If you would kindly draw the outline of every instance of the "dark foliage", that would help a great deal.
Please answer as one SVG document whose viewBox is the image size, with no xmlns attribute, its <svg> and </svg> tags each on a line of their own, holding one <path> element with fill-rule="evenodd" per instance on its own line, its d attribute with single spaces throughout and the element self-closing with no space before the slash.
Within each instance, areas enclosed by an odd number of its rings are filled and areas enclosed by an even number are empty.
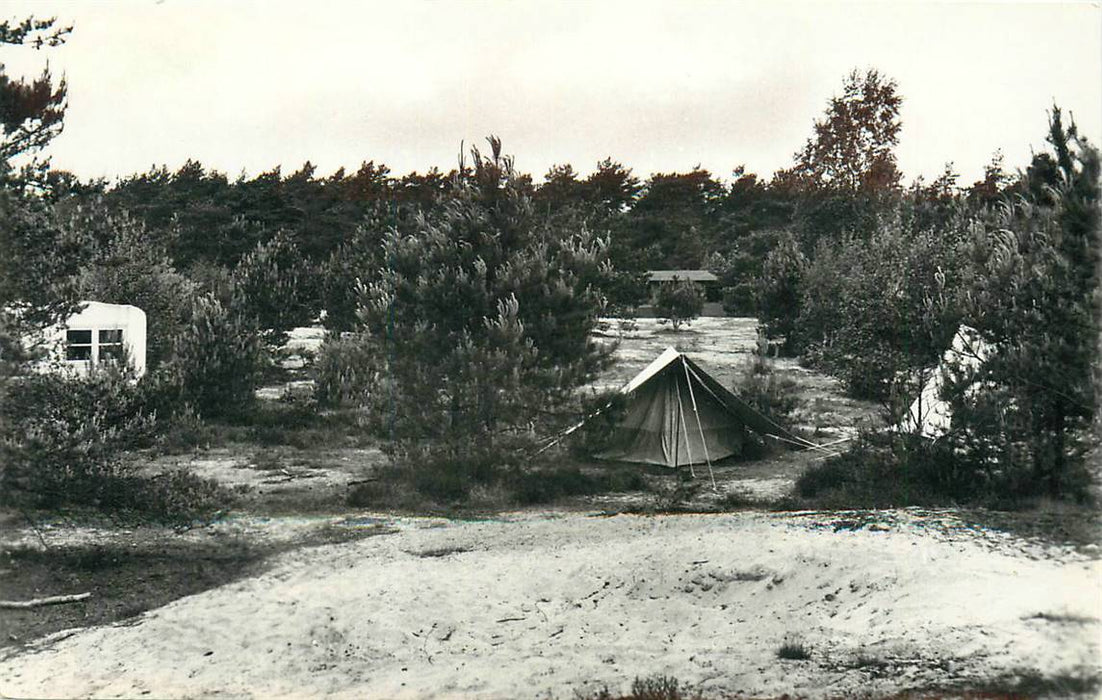
<svg viewBox="0 0 1102 700">
<path fill-rule="evenodd" d="M 209 294 L 195 297 L 191 305 L 189 323 L 175 339 L 171 357 L 150 379 L 161 405 L 171 411 L 188 406 L 203 418 L 224 418 L 246 413 L 255 402 L 255 392 L 265 358 L 259 333 L 254 321 L 223 305 Z"/>
<path fill-rule="evenodd" d="M 472 151 L 474 167 L 465 178 L 455 180 L 447 203 L 436 215 L 419 217 L 408 236 L 395 229 L 386 234 L 384 249 L 387 265 L 376 280 L 362 285 L 359 314 L 363 330 L 356 337 L 363 346 L 361 376 L 374 378 L 366 397 L 385 437 L 400 444 L 395 449 L 414 455 L 429 452 L 456 471 L 459 482 L 481 474 L 485 455 L 498 453 L 498 445 L 530 441 L 534 424 L 548 424 L 577 386 L 589 380 L 608 358 L 590 335 L 602 307 L 601 284 L 611 271 L 604 253 L 604 243 L 584 229 L 564 231 L 534 212 L 525 182 L 492 138 L 490 158 Z"/>
<path fill-rule="evenodd" d="M 86 378 L 72 378 L 58 375 L 33 375 L 19 379 L 19 387 L 0 408 L 8 432 L 0 436 L 3 465 L 0 475 L 0 491 L 4 504 L 34 508 L 87 507 L 120 515 L 131 513 L 144 520 L 178 522 L 205 516 L 227 505 L 229 496 L 214 483 L 181 470 L 152 477 L 142 476 L 128 451 L 152 443 L 156 419 L 150 411 L 146 387 L 136 384 L 126 373 L 110 369 L 96 372 Z"/>
<path fill-rule="evenodd" d="M 661 323 L 670 323 L 676 332 L 683 325 L 687 326 L 702 313 L 704 302 L 704 295 L 699 286 L 688 280 L 675 279 L 660 285 L 654 300 L 655 311 Z"/>
</svg>

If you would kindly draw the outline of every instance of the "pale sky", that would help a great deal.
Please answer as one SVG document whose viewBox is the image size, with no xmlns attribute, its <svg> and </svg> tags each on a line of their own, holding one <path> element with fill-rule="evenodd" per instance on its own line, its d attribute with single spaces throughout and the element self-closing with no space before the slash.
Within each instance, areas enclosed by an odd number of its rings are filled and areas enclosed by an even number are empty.
<svg viewBox="0 0 1102 700">
<path fill-rule="evenodd" d="M 499 135 L 521 170 L 540 177 L 554 163 L 569 163 L 584 174 L 609 155 L 641 175 L 687 170 L 698 164 L 725 179 L 740 164 L 766 177 L 789 164 L 851 69 L 876 68 L 897 82 L 904 101 L 898 158 L 907 179 L 938 176 L 945 162 L 953 160 L 965 186 L 979 177 L 996 149 L 1003 149 L 1009 169 L 1026 165 L 1031 149 L 1041 149 L 1052 101 L 1073 113 L 1082 133 L 1102 142 L 1102 4 L 1082 2 L 1049 3 L 607 2 L 322 2 L 181 2 L 76 2 L 0 0 L 0 17 L 54 16 L 75 27 L 65 47 L 38 51 L 0 46 L 0 59 L 11 73 L 38 73 L 46 62 L 70 81 L 66 130 L 48 149 L 55 166 L 86 177 L 127 175 L 162 163 L 173 169 L 190 157 L 233 177 L 281 166 L 286 174 L 310 159 L 322 175 L 370 159 L 398 173 L 455 166 L 461 142 L 481 142 L 488 133 Z"/>
</svg>

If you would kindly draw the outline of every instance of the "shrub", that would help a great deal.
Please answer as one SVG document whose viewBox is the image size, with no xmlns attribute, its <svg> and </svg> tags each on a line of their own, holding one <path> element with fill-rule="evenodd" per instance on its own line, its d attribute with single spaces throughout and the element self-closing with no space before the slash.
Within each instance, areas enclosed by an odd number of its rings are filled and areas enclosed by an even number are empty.
<svg viewBox="0 0 1102 700">
<path fill-rule="evenodd" d="M 255 321 L 261 329 L 265 343 L 271 348 L 277 348 L 286 342 L 288 332 L 295 327 L 309 323 L 316 314 L 318 293 L 308 284 L 312 276 L 297 247 L 288 234 L 280 230 L 268 241 L 260 244 L 243 258 L 235 269 L 231 278 L 236 307 L 244 314 Z"/>
<path fill-rule="evenodd" d="M 794 381 L 780 376 L 776 373 L 773 362 L 770 356 L 769 343 L 763 331 L 759 330 L 757 343 L 735 387 L 735 393 L 761 413 L 780 423 L 785 423 L 798 406 L 800 402 Z"/>
<path fill-rule="evenodd" d="M 644 476 L 635 468 L 605 471 L 595 474 L 586 473 L 576 466 L 567 466 L 558 468 L 519 472 L 509 479 L 508 487 L 515 498 L 521 505 L 530 505 L 553 502 L 564 497 L 613 492 L 640 491 L 647 490 L 649 486 Z"/>
<path fill-rule="evenodd" d="M 576 696 L 582 700 L 682 700 L 688 696 L 682 694 L 679 680 L 673 677 L 662 675 L 655 675 L 641 678 L 637 676 L 633 681 L 629 695 L 613 694 L 606 686 L 595 694 L 586 696 L 576 693 Z M 698 698 L 702 697 L 697 694 L 691 697 Z"/>
<path fill-rule="evenodd" d="M 197 415 L 187 404 L 165 417 L 159 415 L 157 420 L 155 444 L 156 449 L 165 454 L 177 454 L 189 452 L 201 447 L 209 446 L 216 438 L 215 431 Z"/>
<path fill-rule="evenodd" d="M 353 337 L 342 337 L 331 335 L 324 340 L 314 363 L 314 394 L 318 404 L 325 407 L 337 407 L 347 405 L 365 405 L 369 403 L 368 393 L 371 388 L 379 383 L 378 371 L 373 362 L 372 355 L 361 341 Z"/>
<path fill-rule="evenodd" d="M 38 508 L 88 507 L 116 515 L 133 514 L 143 519 L 173 522 L 205 517 L 229 503 L 228 495 L 217 484 L 181 470 L 149 478 L 142 476 L 128 451 L 153 443 L 155 420 L 149 405 L 148 389 L 124 369 L 105 367 L 84 378 L 64 375 L 29 375 L 13 380 L 17 385 L 0 408 L 4 431 L 0 438 L 0 501 L 9 505 Z"/>
<path fill-rule="evenodd" d="M 415 452 L 406 451 L 369 481 L 356 485 L 349 494 L 348 503 L 355 507 L 408 507 L 416 509 L 442 505 L 455 506 L 469 501 L 484 502 L 489 492 L 497 504 L 533 505 L 551 503 L 563 498 L 613 492 L 647 491 L 651 488 L 645 476 L 636 468 L 612 468 L 595 472 L 584 472 L 576 465 L 520 467 L 512 456 L 524 451 L 514 446 L 502 446 L 498 452 L 484 454 L 476 461 L 464 452 L 444 453 L 438 449 L 423 448 Z"/>
<path fill-rule="evenodd" d="M 514 460 L 521 452 L 521 448 L 506 439 L 494 445 L 484 444 L 475 446 L 462 442 L 458 444 L 438 443 L 422 443 L 414 444 L 407 441 L 389 446 L 394 464 L 391 474 L 410 485 L 414 490 L 441 503 L 457 503 L 466 499 L 475 485 L 492 483 L 498 475 L 498 470 L 504 470 L 515 464 Z"/>
<path fill-rule="evenodd" d="M 681 700 L 682 696 L 679 687 L 679 681 L 673 677 L 660 675 L 633 679 L 631 694 L 632 700 Z"/>
<path fill-rule="evenodd" d="M 164 522 L 206 521 L 234 503 L 230 492 L 213 480 L 200 477 L 184 469 L 177 469 L 137 481 L 132 500 L 118 504 L 139 512 L 143 515 Z"/>
<path fill-rule="evenodd" d="M 79 212 L 73 223 L 105 242 L 96 249 L 94 257 L 83 267 L 74 279 L 83 299 L 137 306 L 145 312 L 147 320 L 147 366 L 153 370 L 171 355 L 173 341 L 187 325 L 191 301 L 197 293 L 197 285 L 175 269 L 162 245 L 141 223 L 124 214 L 110 214 L 96 203 Z"/>
<path fill-rule="evenodd" d="M 655 311 L 661 323 L 670 323 L 676 332 L 682 324 L 688 326 L 703 310 L 704 296 L 698 285 L 688 280 L 675 279 L 661 284 L 656 294 L 655 303 Z"/>
<path fill-rule="evenodd" d="M 796 490 L 801 497 L 808 498 L 813 498 L 828 491 L 840 489 L 856 480 L 855 469 L 855 463 L 851 460 L 835 458 L 825 461 L 808 469 L 797 479 Z"/>
<path fill-rule="evenodd" d="M 765 257 L 754 293 L 759 318 L 768 337 L 785 339 L 783 347 L 786 353 L 793 354 L 799 349 L 798 327 L 797 320 L 800 315 L 804 281 L 808 263 L 795 238 L 790 234 L 785 234 L 778 239 L 775 246 Z"/>
<path fill-rule="evenodd" d="M 906 378 L 912 370 L 932 365 L 959 325 L 964 286 L 969 274 L 960 231 L 920 230 L 905 210 L 886 213 L 869 236 L 844 235 L 840 240 L 822 243 L 804 271 L 800 298 L 801 310 L 797 323 L 803 349 L 813 351 L 819 366 L 840 379 L 851 396 L 885 401 L 898 391 L 900 378 Z"/>
<path fill-rule="evenodd" d="M 232 497 L 228 491 L 214 480 L 202 478 L 184 469 L 179 469 L 148 477 L 131 474 L 110 476 L 102 481 L 102 495 L 97 504 L 99 509 L 119 515 L 130 515 L 143 521 L 150 520 L 166 523 L 184 523 L 198 521 L 207 521 L 232 503 Z"/>
<path fill-rule="evenodd" d="M 188 405 L 199 415 L 205 418 L 238 416 L 247 411 L 255 400 L 255 391 L 264 362 L 263 349 L 255 324 L 224 306 L 212 296 L 204 295 L 195 299 L 192 306 L 190 323 L 176 340 L 170 360 L 154 377 L 161 402 L 172 408 Z"/>
<path fill-rule="evenodd" d="M 610 317 L 628 319 L 634 317 L 635 308 L 647 302 L 647 279 L 645 274 L 617 270 L 608 274 L 601 287 L 607 302 L 603 310 L 603 314 Z"/>
<path fill-rule="evenodd" d="M 1031 470 L 1017 467 L 1014 457 L 1004 454 L 1002 447 L 1013 450 L 1014 446 L 965 447 L 951 436 L 934 441 L 908 434 L 872 434 L 862 436 L 845 452 L 808 469 L 796 482 L 797 495 L 819 507 L 858 508 L 878 508 L 914 505 L 947 505 L 967 502 L 984 504 L 990 507 L 1013 507 L 1035 495 L 1036 487 Z M 1069 473 L 1069 477 L 1078 476 L 1079 482 L 1065 486 L 1068 493 L 1085 493 L 1088 481 L 1087 474 L 1077 471 Z"/>
<path fill-rule="evenodd" d="M 1 437 L 0 489 L 3 499 L 11 503 L 48 507 L 74 504 L 98 506 L 111 496 L 111 482 L 130 473 L 130 466 L 121 456 L 123 451 L 148 440 L 153 424 L 153 415 L 147 411 L 142 393 L 123 369 L 105 368 L 83 378 L 60 375 L 34 375 L 17 378 L 17 390 L 9 393 L 2 407 L 4 433 Z"/>
<path fill-rule="evenodd" d="M 945 468 L 942 451 L 925 455 L 919 451 L 927 445 L 922 439 L 885 434 L 860 435 L 849 449 L 808 469 L 796 481 L 796 492 L 801 497 L 825 508 L 881 508 L 942 503 L 953 500 L 951 495 L 938 490 L 932 483 L 932 475 Z"/>
<path fill-rule="evenodd" d="M 789 660 L 806 660 L 811 658 L 811 649 L 798 637 L 791 637 L 786 639 L 778 649 L 777 654 L 778 658 Z"/>
<path fill-rule="evenodd" d="M 357 317 L 361 325 L 363 376 L 373 377 L 366 407 L 385 406 L 380 427 L 404 462 L 428 471 L 419 478 L 438 483 L 449 497 L 462 492 L 472 478 L 481 479 L 485 470 L 517 461 L 526 442 L 516 437 L 556 427 L 550 425 L 571 400 L 574 389 L 592 379 L 611 353 L 591 337 L 602 308 L 602 285 L 611 271 L 604 241 L 584 228 L 566 228 L 536 211 L 527 193 L 526 179 L 516 172 L 497 139 L 490 139 L 492 153 L 487 157 L 472 151 L 473 168 L 455 178 L 440 209 L 415 218 L 407 233 L 392 228 L 384 237 L 381 256 L 387 262 L 359 286 Z M 456 476 L 444 478 L 442 470 L 455 469 Z"/>
<path fill-rule="evenodd" d="M 626 406 L 626 398 L 618 389 L 600 392 L 596 392 L 582 398 L 577 415 L 585 420 L 566 441 L 570 448 L 570 453 L 580 459 L 588 458 L 595 454 L 599 454 L 609 448 L 614 428 L 622 417 Z"/>
</svg>

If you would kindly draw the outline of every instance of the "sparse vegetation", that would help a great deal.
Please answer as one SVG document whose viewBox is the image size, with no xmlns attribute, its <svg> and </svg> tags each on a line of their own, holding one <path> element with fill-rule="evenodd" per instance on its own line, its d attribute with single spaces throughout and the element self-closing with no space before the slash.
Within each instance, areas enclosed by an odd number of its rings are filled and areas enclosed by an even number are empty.
<svg viewBox="0 0 1102 700">
<path fill-rule="evenodd" d="M 379 383 L 379 368 L 373 365 L 374 358 L 363 341 L 331 334 L 324 341 L 313 365 L 314 383 L 314 394 L 319 405 L 326 407 L 376 405 L 369 394 L 370 390 Z"/>
<path fill-rule="evenodd" d="M 1086 673 L 1081 675 L 1072 673 L 1050 674 L 1031 669 L 1006 672 L 996 678 L 974 682 L 962 682 L 952 685 L 931 687 L 918 692 L 959 694 L 965 697 L 988 698 L 1084 698 L 1095 698 L 1102 687 L 1102 676 Z"/>
<path fill-rule="evenodd" d="M 799 398 L 796 391 L 796 384 L 792 379 L 782 376 L 775 368 L 769 342 L 764 333 L 759 328 L 759 337 L 741 376 L 734 389 L 736 394 L 762 414 L 783 425 L 787 424 L 791 415 L 799 405 Z"/>
<path fill-rule="evenodd" d="M 611 493 L 648 492 L 654 488 L 643 474 L 631 466 L 611 467 L 584 471 L 576 466 L 559 466 L 543 465 L 506 471 L 492 469 L 461 471 L 449 465 L 427 462 L 418 468 L 410 469 L 394 466 L 381 470 L 378 478 L 356 486 L 349 493 L 348 504 L 357 507 L 395 508 L 401 510 L 438 510 L 462 505 L 467 508 L 493 508 L 553 504 L 571 497 Z"/>
<path fill-rule="evenodd" d="M 699 699 L 704 698 L 700 694 L 684 695 L 679 680 L 675 677 L 663 675 L 655 675 L 647 677 L 637 677 L 633 680 L 630 692 L 626 694 L 613 693 L 606 687 L 592 695 L 578 695 L 580 700 L 686 700 L 690 698 Z"/>
</svg>

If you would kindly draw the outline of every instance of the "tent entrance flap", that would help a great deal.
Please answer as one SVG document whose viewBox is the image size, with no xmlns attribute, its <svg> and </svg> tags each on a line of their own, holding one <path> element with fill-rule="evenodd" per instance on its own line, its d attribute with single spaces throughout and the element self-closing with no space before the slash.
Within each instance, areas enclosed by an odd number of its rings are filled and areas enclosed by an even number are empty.
<svg viewBox="0 0 1102 700">
<path fill-rule="evenodd" d="M 671 384 L 676 392 L 680 431 L 676 434 L 678 447 L 682 444 L 681 437 L 687 437 L 688 432 L 684 416 L 684 409 L 680 390 L 676 381 Z M 693 463 L 691 447 L 687 438 L 684 442 L 687 460 L 685 462 L 689 465 L 691 474 L 695 479 L 695 471 L 693 468 Z M 675 452 L 676 457 L 672 466 L 680 466 L 681 462 L 680 457 L 680 449 Z"/>
</svg>

